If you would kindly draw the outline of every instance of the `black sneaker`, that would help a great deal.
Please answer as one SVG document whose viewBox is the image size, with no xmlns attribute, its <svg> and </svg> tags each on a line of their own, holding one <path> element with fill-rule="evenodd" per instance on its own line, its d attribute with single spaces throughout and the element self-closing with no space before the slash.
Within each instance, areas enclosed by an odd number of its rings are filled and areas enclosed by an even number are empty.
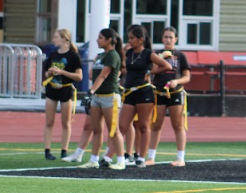
<svg viewBox="0 0 246 193">
<path fill-rule="evenodd" d="M 55 160 L 57 158 L 50 153 L 48 153 L 45 155 L 45 159 L 48 160 Z"/>
<path fill-rule="evenodd" d="M 61 153 L 61 158 L 67 157 L 67 153 Z"/>
<path fill-rule="evenodd" d="M 61 151 L 61 158 L 67 157 L 67 151 L 63 149 Z"/>
<path fill-rule="evenodd" d="M 139 168 L 145 168 L 146 166 L 144 161 L 138 160 L 136 162 L 136 166 Z"/>
<path fill-rule="evenodd" d="M 126 165 L 130 165 L 135 163 L 135 162 L 134 158 L 127 153 L 124 154 L 125 160 Z"/>
<path fill-rule="evenodd" d="M 102 167 L 109 167 L 110 166 L 110 162 L 106 161 L 103 157 L 99 162 L 99 166 Z"/>
<path fill-rule="evenodd" d="M 134 159 L 136 162 L 139 156 L 137 153 L 134 153 Z"/>
</svg>

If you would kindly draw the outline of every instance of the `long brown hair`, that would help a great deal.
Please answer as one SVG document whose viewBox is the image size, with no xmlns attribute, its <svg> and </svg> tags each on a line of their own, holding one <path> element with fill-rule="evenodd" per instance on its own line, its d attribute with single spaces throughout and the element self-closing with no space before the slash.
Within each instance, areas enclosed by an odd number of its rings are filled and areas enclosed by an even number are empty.
<svg viewBox="0 0 246 193">
<path fill-rule="evenodd" d="M 115 31 L 114 29 L 110 28 L 105 28 L 100 31 L 100 33 L 106 38 L 104 39 L 109 39 L 109 38 L 113 39 L 111 41 L 111 45 L 114 45 L 115 47 L 115 49 L 118 53 L 121 59 L 121 69 L 124 68 L 125 68 L 125 57 L 123 48 L 123 44 L 121 39 Z"/>
<path fill-rule="evenodd" d="M 76 45 L 75 44 L 71 42 L 71 32 L 67 29 L 63 28 L 65 29 L 59 29 L 55 30 L 60 34 L 60 36 L 66 40 L 67 40 L 67 41 L 69 44 L 70 45 L 69 48 L 75 52 L 78 53 L 78 49 Z"/>
</svg>

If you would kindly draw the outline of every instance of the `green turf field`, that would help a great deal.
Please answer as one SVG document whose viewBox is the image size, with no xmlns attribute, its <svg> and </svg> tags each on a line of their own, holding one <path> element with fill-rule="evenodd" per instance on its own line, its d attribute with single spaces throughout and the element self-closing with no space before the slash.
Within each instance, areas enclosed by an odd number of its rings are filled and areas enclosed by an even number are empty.
<svg viewBox="0 0 246 193">
<path fill-rule="evenodd" d="M 133 180 L 120 180 L 80 179 L 74 179 L 25 177 L 10 177 L 0 176 L 0 193 L 27 193 L 31 192 L 40 193 L 57 192 L 61 193 L 65 192 L 76 193 L 144 193 L 173 193 L 206 192 L 233 192 L 237 193 L 246 192 L 246 183 L 215 183 L 209 182 L 203 183 L 199 182 L 169 181 L 155 181 Z M 45 161 L 43 153 L 43 144 L 23 143 L 0 143 L 0 170 L 12 169 L 29 168 L 60 167 L 75 166 L 79 163 L 68 163 L 62 162 L 58 159 L 54 161 Z M 186 161 L 193 160 L 203 160 L 234 159 L 246 159 L 246 152 L 245 150 L 246 142 L 220 143 L 210 142 L 212 143 L 187 143 L 186 156 Z M 175 159 L 176 155 L 176 147 L 175 143 L 160 143 L 156 160 L 157 162 L 164 161 L 171 161 Z M 52 146 L 55 156 L 60 157 L 60 144 L 57 143 Z M 89 145 L 88 150 L 83 158 L 83 163 L 89 160 L 91 147 Z M 76 148 L 77 143 L 70 143 L 70 153 Z"/>
</svg>

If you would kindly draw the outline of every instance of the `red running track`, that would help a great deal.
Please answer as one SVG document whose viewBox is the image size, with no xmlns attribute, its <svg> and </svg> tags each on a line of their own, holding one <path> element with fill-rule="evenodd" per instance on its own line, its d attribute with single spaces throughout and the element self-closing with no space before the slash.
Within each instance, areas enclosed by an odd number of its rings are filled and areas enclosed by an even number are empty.
<svg viewBox="0 0 246 193">
<path fill-rule="evenodd" d="M 187 133 L 187 142 L 223 142 L 246 141 L 246 134 L 245 130 L 246 126 L 246 118 L 242 117 L 188 117 L 188 121 L 189 129 Z M 4 111 L 0 113 L 0 142 L 43 142 L 43 130 L 45 122 L 45 114 L 42 112 L 16 112 Z M 74 118 L 75 122 L 72 123 L 72 131 L 71 142 L 78 142 L 83 128 L 83 124 L 85 119 L 86 114 L 76 114 Z M 161 141 L 166 142 L 171 142 L 175 141 L 175 137 L 170 123 L 169 117 L 166 117 L 165 122 L 163 125 L 162 132 Z M 60 113 L 57 113 L 53 137 L 53 142 L 60 142 L 61 138 L 61 118 Z M 105 128 L 104 136 L 107 137 L 107 132 Z"/>
</svg>

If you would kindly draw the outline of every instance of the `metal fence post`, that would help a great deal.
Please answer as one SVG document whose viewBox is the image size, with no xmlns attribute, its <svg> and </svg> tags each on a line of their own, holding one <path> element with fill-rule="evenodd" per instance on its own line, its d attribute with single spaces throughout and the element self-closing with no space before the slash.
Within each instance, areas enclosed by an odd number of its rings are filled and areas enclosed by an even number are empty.
<svg viewBox="0 0 246 193">
<path fill-rule="evenodd" d="M 222 60 L 220 60 L 220 88 L 221 104 L 221 116 L 226 116 L 225 98 L 225 70 L 224 61 Z"/>
</svg>

